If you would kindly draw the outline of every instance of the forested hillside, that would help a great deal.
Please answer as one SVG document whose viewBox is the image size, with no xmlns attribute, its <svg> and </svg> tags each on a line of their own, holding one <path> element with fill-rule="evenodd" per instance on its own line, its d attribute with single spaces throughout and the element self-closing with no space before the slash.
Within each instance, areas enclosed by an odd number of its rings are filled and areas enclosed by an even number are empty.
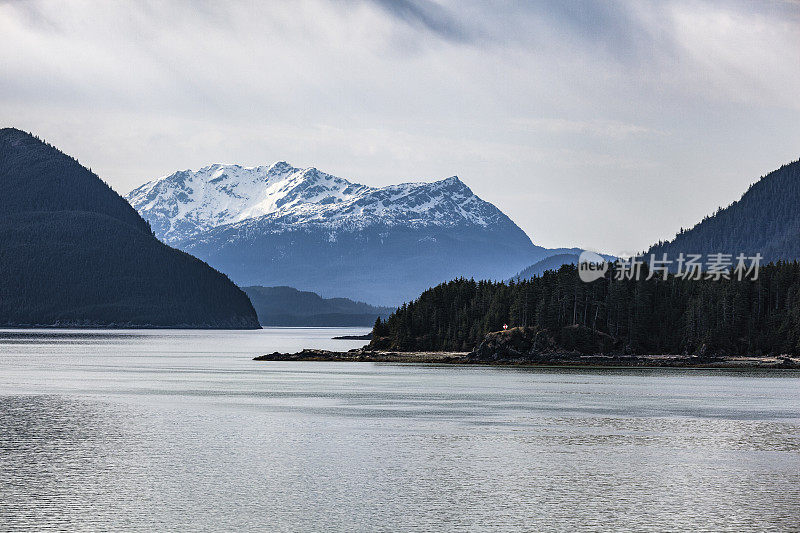
<svg viewBox="0 0 800 533">
<path fill-rule="evenodd" d="M 54 147 L 25 132 L 11 128 L 0 129 L 0 214 L 6 216 L 18 213 L 35 212 L 80 211 L 104 215 L 129 225 L 141 231 L 150 232 L 149 225 L 126 200 L 116 193 L 94 173 L 84 167 L 75 159 L 63 153 Z"/>
<path fill-rule="evenodd" d="M 744 281 L 728 280 L 685 280 L 671 276 L 667 279 L 615 280 L 609 272 L 605 277 L 590 283 L 580 282 L 575 265 L 567 265 L 538 277 L 520 282 L 502 283 L 461 279 L 442 284 L 425 292 L 416 300 L 404 306 L 374 328 L 372 346 L 381 349 L 471 351 L 490 332 L 502 329 L 503 325 L 529 327 L 545 332 L 560 349 L 591 353 L 672 354 L 686 353 L 765 354 L 800 353 L 800 263 L 782 262 L 762 267 L 757 280 Z"/>
<path fill-rule="evenodd" d="M 69 326 L 183 327 L 258 328 L 255 312 L 246 295 L 227 278 L 198 259 L 160 243 L 152 234 L 148 225 L 126 201 L 76 160 L 22 131 L 9 128 L 0 130 L 0 301 L 0 326 L 62 325 Z"/>
<path fill-rule="evenodd" d="M 751 186 L 741 199 L 705 218 L 693 228 L 681 231 L 671 242 L 659 242 L 646 253 L 654 253 L 659 258 L 664 252 L 675 258 L 680 252 L 696 254 L 723 253 L 736 255 L 742 253 L 749 255 L 760 253 L 769 261 L 800 259 L 800 161 L 795 161 L 763 177 Z"/>
</svg>

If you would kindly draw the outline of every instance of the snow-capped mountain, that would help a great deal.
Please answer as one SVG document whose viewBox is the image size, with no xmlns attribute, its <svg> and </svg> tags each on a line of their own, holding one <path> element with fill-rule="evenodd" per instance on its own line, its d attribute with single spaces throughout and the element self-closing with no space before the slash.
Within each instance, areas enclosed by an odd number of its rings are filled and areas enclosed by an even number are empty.
<svg viewBox="0 0 800 533">
<path fill-rule="evenodd" d="M 417 226 L 421 225 L 448 226 L 471 224 L 487 227 L 505 217 L 497 208 L 479 198 L 455 176 L 435 183 L 407 183 L 378 188 L 358 184 L 321 172 L 314 168 L 298 169 L 285 162 L 278 162 L 273 165 L 247 168 L 236 165 L 211 165 L 196 171 L 181 171 L 148 183 L 132 191 L 127 197 L 131 204 L 148 219 L 157 235 L 168 242 L 178 242 L 219 226 L 257 219 L 273 223 L 276 228 L 298 226 L 308 224 L 323 225 L 331 230 L 364 228 L 374 224 Z"/>
<path fill-rule="evenodd" d="M 150 224 L 158 238 L 205 260 L 228 275 L 240 285 L 287 285 L 329 296 L 345 296 L 380 304 L 395 304 L 414 297 L 428 287 L 453 277 L 506 278 L 536 260 L 549 254 L 547 250 L 533 245 L 527 235 L 495 206 L 478 198 L 457 176 L 430 183 L 406 183 L 379 188 L 362 185 L 310 168 L 298 169 L 282 161 L 269 166 L 210 165 L 197 171 L 180 171 L 145 184 L 126 195 L 129 201 Z"/>
</svg>

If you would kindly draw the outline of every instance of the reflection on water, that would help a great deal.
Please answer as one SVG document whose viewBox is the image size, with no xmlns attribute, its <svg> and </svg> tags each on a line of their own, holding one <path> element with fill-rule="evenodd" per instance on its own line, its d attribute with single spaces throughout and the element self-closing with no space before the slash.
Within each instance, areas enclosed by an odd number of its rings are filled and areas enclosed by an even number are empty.
<svg viewBox="0 0 800 533">
<path fill-rule="evenodd" d="M 277 329 L 257 332 L 160 331 L 156 332 L 0 332 L 0 529 L 58 529 L 431 530 L 605 530 L 796 531 L 800 522 L 800 373 L 675 370 L 566 370 L 351 363 L 252 363 L 255 354 L 307 346 L 348 348 L 360 344 L 329 340 L 342 331 Z"/>
</svg>

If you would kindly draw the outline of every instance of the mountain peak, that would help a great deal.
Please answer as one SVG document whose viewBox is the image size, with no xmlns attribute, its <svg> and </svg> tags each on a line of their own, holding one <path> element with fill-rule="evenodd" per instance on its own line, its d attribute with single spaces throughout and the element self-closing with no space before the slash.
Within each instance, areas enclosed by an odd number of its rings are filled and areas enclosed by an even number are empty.
<svg viewBox="0 0 800 533">
<path fill-rule="evenodd" d="M 283 172 L 291 170 L 297 170 L 290 164 L 286 160 L 282 160 L 274 162 L 268 169 L 278 172 Z"/>
<path fill-rule="evenodd" d="M 190 173 L 183 185 L 158 179 L 128 194 L 131 203 L 150 223 L 156 235 L 169 244 L 207 260 L 241 285 L 287 285 L 328 295 L 341 292 L 365 300 L 397 304 L 442 280 L 460 276 L 505 279 L 533 262 L 537 250 L 526 234 L 495 206 L 477 197 L 456 175 L 437 181 L 399 183 L 382 187 L 370 187 L 308 167 L 300 169 L 280 161 L 268 167 L 224 169 L 209 178 L 207 170 Z"/>
<path fill-rule="evenodd" d="M 459 177 L 454 175 L 448 178 L 436 182 L 449 189 L 456 189 L 460 190 L 463 189 L 471 193 L 471 191 L 469 188 Z"/>
</svg>

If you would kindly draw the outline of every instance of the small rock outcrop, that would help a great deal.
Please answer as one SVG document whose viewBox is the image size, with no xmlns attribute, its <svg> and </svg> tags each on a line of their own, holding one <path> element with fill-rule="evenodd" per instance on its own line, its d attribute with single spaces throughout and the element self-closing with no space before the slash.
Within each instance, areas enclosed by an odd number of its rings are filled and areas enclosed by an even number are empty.
<svg viewBox="0 0 800 533">
<path fill-rule="evenodd" d="M 518 327 L 487 334 L 484 339 L 470 355 L 471 359 L 488 362 L 505 361 L 519 361 L 549 359 L 555 357 L 605 354 L 614 348 L 614 340 L 606 334 L 578 325 L 564 327 L 555 335 L 548 331 L 537 327 Z"/>
</svg>

